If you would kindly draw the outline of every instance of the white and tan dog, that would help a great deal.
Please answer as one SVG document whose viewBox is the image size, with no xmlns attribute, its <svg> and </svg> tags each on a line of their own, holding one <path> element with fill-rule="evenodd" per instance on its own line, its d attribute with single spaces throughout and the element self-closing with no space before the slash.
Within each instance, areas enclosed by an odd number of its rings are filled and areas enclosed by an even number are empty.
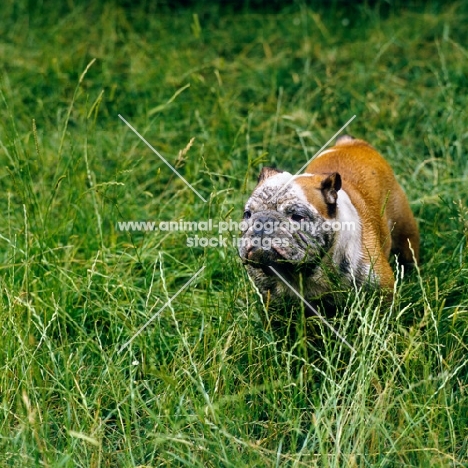
<svg viewBox="0 0 468 468">
<path fill-rule="evenodd" d="M 294 289 L 302 292 L 309 302 L 322 297 L 336 303 L 336 292 L 363 287 L 379 288 L 390 295 L 395 281 L 389 258 L 391 252 L 397 254 L 400 264 L 411 264 L 419 258 L 419 234 L 417 225 L 404 192 L 396 180 L 391 167 L 373 147 L 364 141 L 345 136 L 338 139 L 335 146 L 325 151 L 309 164 L 304 174 L 296 176 L 272 168 L 263 168 L 258 180 L 258 184 L 245 206 L 243 234 L 239 248 L 239 254 L 253 280 L 266 299 L 273 301 L 295 295 L 270 267 L 282 275 Z"/>
</svg>

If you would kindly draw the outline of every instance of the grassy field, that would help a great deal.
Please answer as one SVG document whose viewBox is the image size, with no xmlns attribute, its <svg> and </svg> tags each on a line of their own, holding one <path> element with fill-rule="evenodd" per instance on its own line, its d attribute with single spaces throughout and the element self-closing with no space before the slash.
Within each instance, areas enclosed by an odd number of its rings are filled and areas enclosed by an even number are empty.
<svg viewBox="0 0 468 468">
<path fill-rule="evenodd" d="M 146 5 L 124 8 L 114 4 L 56 2 L 56 9 L 26 1 L 4 2 L 0 22 L 0 149 L 3 221 L 0 230 L 1 277 L 0 336 L 0 467 L 8 467 L 356 467 L 468 467 L 468 45 L 466 41 L 467 3 L 443 3 L 405 10 L 382 5 L 314 10 L 299 3 L 278 14 L 220 11 L 215 6 L 163 13 Z M 292 343 L 261 325 L 262 303 L 231 245 L 219 248 L 187 247 L 188 231 L 122 232 L 119 221 L 237 221 L 263 164 L 295 172 L 354 114 L 356 118 L 346 131 L 369 141 L 388 158 L 409 198 L 421 230 L 422 256 L 420 270 L 398 277 L 394 303 L 389 307 L 370 295 L 354 294 L 334 324 L 357 351 L 354 355 L 326 329 L 315 326 L 317 336 L 310 338 L 305 323 Z M 119 117 L 119 113 L 153 145 L 204 198 L 206 203 L 167 167 Z M 159 310 L 204 266 L 203 272 L 165 308 Z"/>
</svg>

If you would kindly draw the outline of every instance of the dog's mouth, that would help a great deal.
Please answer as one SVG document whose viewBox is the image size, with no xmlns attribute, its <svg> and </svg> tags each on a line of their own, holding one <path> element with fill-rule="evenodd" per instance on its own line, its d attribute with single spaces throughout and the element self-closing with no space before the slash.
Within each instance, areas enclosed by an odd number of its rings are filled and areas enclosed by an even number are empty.
<svg viewBox="0 0 468 468">
<path fill-rule="evenodd" d="M 260 270 L 267 276 L 276 276 L 276 272 L 284 275 L 294 268 L 293 262 L 289 261 L 284 258 L 275 250 L 271 248 L 267 249 L 251 246 L 248 250 L 244 259 L 243 257 L 243 263 Z"/>
<path fill-rule="evenodd" d="M 254 264 L 258 264 L 266 266 L 274 265 L 282 260 L 286 262 L 283 252 L 279 251 L 276 247 L 271 247 L 267 248 L 251 245 L 247 250 L 245 260 L 250 263 Z"/>
<path fill-rule="evenodd" d="M 272 247 L 267 249 L 260 247 L 250 246 L 247 251 L 246 255 L 243 259 L 243 263 L 262 270 L 266 276 L 276 276 L 275 271 L 281 274 L 298 273 L 312 274 L 318 267 L 322 260 L 322 255 L 317 255 L 311 256 L 305 255 L 303 259 L 299 260 L 294 260 L 288 259 L 282 249 L 277 247 Z"/>
</svg>

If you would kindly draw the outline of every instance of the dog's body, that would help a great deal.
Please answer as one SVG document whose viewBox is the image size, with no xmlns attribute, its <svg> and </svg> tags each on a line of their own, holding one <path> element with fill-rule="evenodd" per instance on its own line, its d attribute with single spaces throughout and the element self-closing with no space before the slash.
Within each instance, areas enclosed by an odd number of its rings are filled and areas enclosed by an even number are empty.
<svg viewBox="0 0 468 468">
<path fill-rule="evenodd" d="M 338 139 L 336 146 L 325 151 L 309 164 L 304 174 L 296 176 L 270 168 L 263 169 L 257 186 L 245 207 L 244 219 L 246 224 L 239 253 L 256 285 L 265 297 L 273 301 L 294 295 L 291 289 L 278 277 L 278 273 L 297 291 L 301 292 L 308 301 L 332 294 L 355 287 L 369 286 L 391 292 L 394 282 L 393 272 L 388 260 L 391 252 L 397 254 L 401 264 L 410 264 L 419 258 L 419 232 L 405 194 L 396 180 L 390 166 L 374 148 L 364 141 L 345 136 Z M 286 227 L 295 223 L 301 226 L 295 230 Z M 265 229 L 276 225 L 276 229 Z"/>
</svg>

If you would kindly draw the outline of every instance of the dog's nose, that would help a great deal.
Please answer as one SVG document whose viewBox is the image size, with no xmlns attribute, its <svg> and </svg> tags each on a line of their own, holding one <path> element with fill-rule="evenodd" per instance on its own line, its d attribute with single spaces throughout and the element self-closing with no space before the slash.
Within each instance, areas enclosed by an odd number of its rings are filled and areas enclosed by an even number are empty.
<svg viewBox="0 0 468 468">
<path fill-rule="evenodd" d="M 254 234 L 261 236 L 264 232 L 266 228 L 270 229 L 270 225 L 273 226 L 274 220 L 273 220 L 267 216 L 260 216 L 254 220 L 253 225 L 253 230 Z"/>
</svg>

